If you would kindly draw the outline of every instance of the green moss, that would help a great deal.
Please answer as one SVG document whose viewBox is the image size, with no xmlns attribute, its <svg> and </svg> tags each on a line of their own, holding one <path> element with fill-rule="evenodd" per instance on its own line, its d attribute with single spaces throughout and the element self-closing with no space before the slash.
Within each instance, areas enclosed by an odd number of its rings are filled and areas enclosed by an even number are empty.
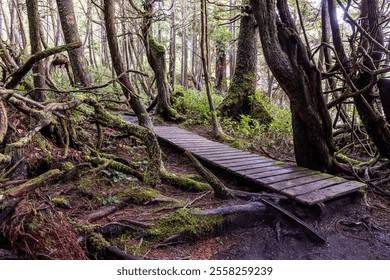
<svg viewBox="0 0 390 280">
<path fill-rule="evenodd" d="M 92 194 L 92 188 L 95 182 L 93 178 L 90 176 L 85 176 L 80 180 L 79 185 L 75 188 L 83 194 L 88 196 Z"/>
<path fill-rule="evenodd" d="M 201 216 L 193 215 L 191 210 L 183 208 L 169 215 L 167 218 L 158 220 L 154 222 L 154 226 L 148 231 L 155 239 L 160 241 L 172 236 L 179 234 L 187 234 L 191 237 L 195 238 L 198 237 L 203 236 L 213 231 L 216 227 L 220 227 L 224 223 L 224 219 L 222 215 L 205 216 Z"/>
<path fill-rule="evenodd" d="M 230 146 L 238 149 L 243 149 L 247 148 L 250 144 L 247 142 L 243 140 L 237 140 L 233 142 L 233 144 L 232 142 Z"/>
<path fill-rule="evenodd" d="M 149 40 L 149 44 L 150 48 L 151 48 L 158 52 L 159 53 L 165 53 L 165 49 L 163 45 L 159 44 L 153 37 L 150 37 Z"/>
<path fill-rule="evenodd" d="M 124 198 L 132 198 L 134 201 L 134 203 L 139 204 L 150 201 L 156 198 L 162 198 L 164 197 L 161 193 L 154 189 L 146 187 L 134 186 L 132 186 L 128 188 L 121 191 L 116 195 L 119 200 L 123 199 Z"/>
<path fill-rule="evenodd" d="M 62 167 L 65 171 L 69 171 L 73 169 L 74 167 L 73 163 L 71 162 L 64 162 L 63 164 L 62 162 Z"/>
<path fill-rule="evenodd" d="M 110 246 L 110 243 L 106 240 L 105 239 L 102 235 L 97 233 L 93 233 L 89 238 L 88 240 L 93 247 L 94 249 L 98 251 Z"/>
<path fill-rule="evenodd" d="M 59 175 L 61 172 L 61 171 L 57 169 L 53 169 L 35 178 L 31 179 L 25 183 L 20 185 L 20 186 L 13 188 L 10 189 L 6 191 L 7 194 L 12 193 L 21 189 L 25 188 L 25 187 L 37 184 L 44 184 L 45 181 L 49 178 L 53 176 Z"/>
<path fill-rule="evenodd" d="M 51 202 L 56 206 L 62 208 L 70 209 L 71 208 L 70 203 L 68 199 L 62 196 L 52 197 Z"/>
<path fill-rule="evenodd" d="M 209 184 L 193 180 L 194 179 L 184 177 L 182 176 L 176 176 L 175 174 L 166 172 L 162 172 L 161 177 L 171 185 L 187 191 L 201 192 L 206 191 L 212 190 L 211 186 Z"/>
</svg>

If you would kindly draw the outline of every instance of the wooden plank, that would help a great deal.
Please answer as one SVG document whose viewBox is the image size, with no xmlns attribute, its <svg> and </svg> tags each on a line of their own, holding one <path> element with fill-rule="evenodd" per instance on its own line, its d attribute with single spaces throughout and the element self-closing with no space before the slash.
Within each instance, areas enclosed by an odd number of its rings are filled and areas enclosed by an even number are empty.
<svg viewBox="0 0 390 280">
<path fill-rule="evenodd" d="M 248 177 L 248 178 L 256 180 L 256 179 L 260 179 L 269 177 L 273 177 L 296 172 L 301 171 L 303 170 L 297 167 L 285 167 L 278 169 L 269 171 L 256 174 L 245 175 Z"/>
<path fill-rule="evenodd" d="M 274 165 L 274 163 L 271 159 L 270 161 L 265 161 L 261 163 L 252 164 L 245 166 L 236 167 L 232 167 L 229 169 L 238 174 L 240 174 L 240 171 L 245 170 L 253 169 L 266 166 Z"/>
<path fill-rule="evenodd" d="M 271 165 L 269 166 L 261 167 L 253 169 L 246 170 L 240 171 L 240 174 L 246 176 L 244 175 L 258 174 L 269 171 L 278 170 L 283 168 L 283 166 L 275 165 Z"/>
<path fill-rule="evenodd" d="M 331 199 L 356 191 L 360 188 L 367 186 L 363 183 L 352 181 L 348 181 L 343 183 L 335 185 L 312 192 L 301 195 L 296 197 L 296 200 L 300 202 L 308 205 L 312 205 Z"/>
<path fill-rule="evenodd" d="M 194 141 L 210 141 L 204 138 L 187 137 L 181 137 L 171 136 L 169 137 L 165 137 L 165 139 L 166 139 L 177 142 Z"/>
<path fill-rule="evenodd" d="M 180 140 L 173 138 L 172 139 L 168 139 L 170 140 L 178 145 L 180 145 L 190 143 L 194 145 L 197 145 L 198 143 L 202 144 L 200 143 L 213 143 L 205 139 L 195 140 L 197 139 L 192 139 Z"/>
<path fill-rule="evenodd" d="M 252 155 L 248 155 L 250 156 L 242 157 L 235 157 L 237 158 L 229 157 L 217 159 L 213 159 L 212 161 L 218 163 L 218 164 L 222 164 L 226 163 L 226 164 L 230 163 L 243 162 L 253 161 L 255 160 L 259 162 L 264 162 L 269 160 L 265 159 L 262 159 Z M 209 159 L 209 157 L 205 156 L 205 158 Z"/>
<path fill-rule="evenodd" d="M 232 150 L 231 150 L 227 148 L 223 147 L 221 148 L 208 148 L 202 149 L 200 150 L 195 148 L 191 150 L 193 151 L 193 152 L 199 155 L 205 156 L 210 155 L 216 155 L 231 154 L 235 154 L 239 153 L 239 152 Z"/>
<path fill-rule="evenodd" d="M 197 154 L 202 155 L 207 155 L 214 156 L 221 155 L 225 155 L 229 154 L 232 155 L 240 153 L 248 154 L 250 153 L 243 152 L 238 150 L 234 150 L 226 148 L 227 149 L 225 149 L 214 151 L 207 150 L 203 151 L 197 151 Z"/>
<path fill-rule="evenodd" d="M 264 161 L 258 159 L 255 159 L 251 160 L 244 160 L 236 162 L 226 161 L 228 162 L 219 162 L 217 163 L 227 168 L 232 168 L 239 167 L 243 166 L 242 167 L 259 163 L 263 163 Z"/>
<path fill-rule="evenodd" d="M 288 196 L 293 198 L 297 196 L 319 190 L 320 189 L 334 185 L 345 182 L 348 180 L 339 177 L 335 177 L 330 179 L 321 181 L 314 182 L 298 186 L 283 190 L 282 193 L 287 195 Z"/>
<path fill-rule="evenodd" d="M 201 143 L 197 143 L 196 147 L 202 147 L 204 148 L 209 147 L 215 147 L 219 145 L 212 142 L 205 142 L 207 141 Z M 195 145 L 190 143 L 183 143 L 185 144 L 180 144 L 181 147 L 188 148 L 188 149 L 193 148 L 195 147 Z M 173 140 L 172 142 L 174 143 Z"/>
<path fill-rule="evenodd" d="M 260 183 L 270 185 L 268 184 L 284 181 L 286 181 L 302 177 L 304 177 L 320 173 L 321 172 L 315 171 L 310 170 L 308 171 L 297 171 L 293 173 L 290 173 L 283 175 L 269 177 L 257 179 L 255 181 Z"/>
<path fill-rule="evenodd" d="M 211 156 L 205 155 L 204 157 L 208 159 L 209 160 L 215 161 L 227 159 L 247 158 L 255 158 L 255 156 L 250 154 L 240 153 L 236 153 L 238 154 L 230 155 L 217 155 Z"/>
<path fill-rule="evenodd" d="M 282 190 L 305 184 L 319 181 L 329 179 L 334 177 L 333 175 L 322 173 L 316 175 L 299 178 L 283 182 L 273 183 L 275 184 L 270 184 L 270 188 L 277 191 L 282 191 Z"/>
</svg>

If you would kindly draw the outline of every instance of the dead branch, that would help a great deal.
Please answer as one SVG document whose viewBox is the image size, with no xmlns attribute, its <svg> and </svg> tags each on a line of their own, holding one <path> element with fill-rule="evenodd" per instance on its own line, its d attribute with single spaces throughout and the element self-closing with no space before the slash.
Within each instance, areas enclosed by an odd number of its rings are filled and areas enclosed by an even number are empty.
<svg viewBox="0 0 390 280">
<path fill-rule="evenodd" d="M 54 54 L 78 48 L 82 46 L 82 42 L 74 42 L 76 43 L 72 43 L 56 47 L 51 48 L 35 54 L 30 57 L 25 63 L 25 64 L 18 68 L 9 78 L 11 79 L 10 81 L 6 83 L 5 88 L 10 89 L 16 87 L 25 76 L 32 68 L 36 62 L 41 60 Z"/>
<path fill-rule="evenodd" d="M 2 100 L 0 98 L 0 143 L 2 143 L 6 134 L 8 127 L 8 120 L 7 113 L 6 109 Z"/>
<path fill-rule="evenodd" d="M 30 180 L 23 184 L 17 187 L 7 190 L 6 195 L 7 196 L 13 198 L 21 197 L 28 193 L 29 193 L 38 188 L 42 186 L 46 185 L 57 178 L 58 178 L 61 173 L 62 172 L 58 169 L 53 169 L 35 178 Z M 1 203 L 5 200 L 0 200 Z"/>
</svg>

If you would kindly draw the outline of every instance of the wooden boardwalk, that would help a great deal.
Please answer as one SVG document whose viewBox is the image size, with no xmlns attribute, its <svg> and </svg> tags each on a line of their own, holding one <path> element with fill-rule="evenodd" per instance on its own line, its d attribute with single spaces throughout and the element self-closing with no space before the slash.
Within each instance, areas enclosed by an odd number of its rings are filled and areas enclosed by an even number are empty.
<svg viewBox="0 0 390 280">
<path fill-rule="evenodd" d="M 322 173 L 305 168 L 288 166 L 281 162 L 239 150 L 217 142 L 212 141 L 193 133 L 174 126 L 155 126 L 155 131 L 159 138 L 173 145 L 182 150 L 187 150 L 192 153 L 198 158 L 237 176 L 251 181 L 260 186 L 287 196 L 297 201 L 306 205 L 313 205 L 345 195 L 356 191 L 367 186 L 363 183 L 348 180 L 328 174 Z"/>
</svg>

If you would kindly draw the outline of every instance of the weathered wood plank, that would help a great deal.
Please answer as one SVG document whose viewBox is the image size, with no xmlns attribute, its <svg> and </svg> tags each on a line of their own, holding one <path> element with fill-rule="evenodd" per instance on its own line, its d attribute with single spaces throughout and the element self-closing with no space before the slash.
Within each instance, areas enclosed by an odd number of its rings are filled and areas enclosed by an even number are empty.
<svg viewBox="0 0 390 280">
<path fill-rule="evenodd" d="M 270 171 L 283 169 L 283 166 L 277 165 L 266 165 L 268 166 L 253 169 L 245 170 L 240 171 L 240 174 L 244 176 L 249 175 L 255 174 L 259 174 L 261 173 Z"/>
<path fill-rule="evenodd" d="M 197 143 L 196 147 L 202 147 L 206 148 L 219 146 L 223 147 L 223 146 L 221 143 L 220 145 L 210 142 L 204 141 L 206 142 L 198 143 Z M 180 146 L 186 148 L 191 149 L 189 148 L 194 148 L 195 145 L 190 143 L 183 143 L 185 144 L 180 144 Z M 175 144 L 174 141 L 173 143 Z"/>
<path fill-rule="evenodd" d="M 305 184 L 319 181 L 329 179 L 334 177 L 333 175 L 321 173 L 319 174 L 295 179 L 283 182 L 281 182 L 270 184 L 270 188 L 277 191 L 282 191 L 282 190 Z"/>
<path fill-rule="evenodd" d="M 204 155 L 204 157 L 210 160 L 215 161 L 223 160 L 228 159 L 249 159 L 256 158 L 254 155 L 242 153 L 237 153 L 239 154 L 229 155 L 216 155 L 212 156 Z"/>
<path fill-rule="evenodd" d="M 237 149 L 231 148 L 225 145 L 221 146 L 220 145 L 216 145 L 216 146 L 209 148 L 211 147 L 195 147 L 195 146 L 191 149 L 195 150 L 200 153 L 203 152 L 207 152 L 211 151 L 216 152 L 229 151 L 233 151 L 237 152 Z"/>
<path fill-rule="evenodd" d="M 196 153 L 199 155 L 215 156 L 222 155 L 226 155 L 243 154 L 242 152 L 237 150 L 227 149 L 224 149 L 220 150 L 211 150 L 197 151 Z M 250 153 L 244 153 L 245 155 Z"/>
<path fill-rule="evenodd" d="M 301 169 L 297 167 L 284 167 L 286 168 L 282 168 L 265 172 L 254 174 L 244 176 L 255 180 L 260 179 L 258 180 L 269 177 L 273 177 L 287 174 L 301 171 Z"/>
<path fill-rule="evenodd" d="M 315 191 L 319 190 L 323 188 L 338 184 L 340 183 L 347 182 L 347 180 L 343 178 L 338 177 L 334 177 L 334 178 L 326 180 L 314 182 L 298 186 L 283 190 L 282 193 L 287 195 L 288 196 L 293 198 L 299 195 L 301 195 Z"/>
<path fill-rule="evenodd" d="M 256 179 L 257 182 L 262 182 L 260 183 L 265 184 L 269 185 L 272 183 L 286 181 L 302 177 L 310 176 L 316 174 L 321 173 L 317 171 L 308 170 L 310 171 L 295 171 L 294 173 L 290 173 L 282 175 L 275 176 L 263 178 Z"/>
<path fill-rule="evenodd" d="M 250 165 L 256 164 L 259 163 L 263 163 L 265 162 L 260 159 L 252 159 L 248 160 L 244 160 L 235 162 L 230 161 L 220 162 L 216 162 L 219 164 L 227 168 L 243 167 Z"/>
<path fill-rule="evenodd" d="M 341 196 L 355 191 L 360 188 L 365 187 L 364 183 L 353 181 L 349 181 L 340 184 L 321 189 L 320 190 L 301 195 L 296 197 L 296 200 L 304 204 L 311 205 L 317 204 L 324 201 L 336 198 Z"/>
<path fill-rule="evenodd" d="M 252 164 L 245 166 L 236 167 L 232 167 L 229 169 L 235 172 L 235 173 L 240 174 L 239 172 L 243 170 L 255 169 L 256 168 L 267 166 L 274 165 L 274 161 L 270 160 L 271 161 L 267 161 L 260 163 Z"/>
</svg>

